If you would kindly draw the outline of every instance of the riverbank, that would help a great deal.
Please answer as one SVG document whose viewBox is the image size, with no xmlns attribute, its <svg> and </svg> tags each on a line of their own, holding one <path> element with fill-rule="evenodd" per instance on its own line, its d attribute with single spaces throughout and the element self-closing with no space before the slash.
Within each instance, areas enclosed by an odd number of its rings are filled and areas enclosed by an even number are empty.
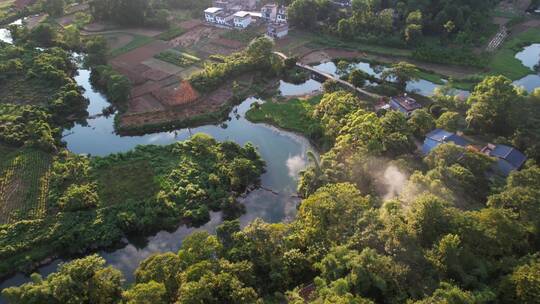
<svg viewBox="0 0 540 304">
<path fill-rule="evenodd" d="M 251 106 L 250 110 L 246 113 L 246 117 L 249 121 L 257 123 L 266 123 L 277 127 L 281 129 L 297 133 L 307 138 L 321 151 L 325 151 L 329 146 L 329 140 L 325 138 L 319 121 L 318 121 L 311 116 L 315 105 L 319 103 L 323 95 L 317 95 L 312 97 L 300 98 L 295 97 L 291 98 L 274 99 L 261 103 L 256 103 Z"/>
</svg>

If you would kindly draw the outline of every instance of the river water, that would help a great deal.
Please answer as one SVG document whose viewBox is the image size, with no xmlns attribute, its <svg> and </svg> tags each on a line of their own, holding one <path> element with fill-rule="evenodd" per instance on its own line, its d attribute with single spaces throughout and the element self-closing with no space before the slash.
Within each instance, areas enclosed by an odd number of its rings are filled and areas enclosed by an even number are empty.
<svg viewBox="0 0 540 304">
<path fill-rule="evenodd" d="M 263 188 L 254 190 L 241 200 L 246 208 L 245 214 L 240 217 L 241 226 L 245 226 L 258 217 L 270 223 L 289 221 L 294 218 L 299 200 L 296 196 L 298 173 L 307 166 L 307 151 L 315 151 L 307 139 L 292 133 L 280 130 L 269 125 L 252 123 L 245 119 L 244 115 L 253 103 L 263 101 L 251 96 L 234 108 L 226 122 L 219 125 L 208 125 L 195 128 L 149 134 L 141 136 L 119 136 L 114 131 L 114 116 L 100 116 L 88 119 L 85 125 L 77 125 L 70 129 L 64 131 L 64 141 L 71 152 L 102 156 L 114 153 L 128 151 L 138 145 L 155 144 L 162 145 L 184 140 L 199 132 L 207 133 L 220 141 L 230 140 L 242 145 L 249 142 L 254 144 L 267 164 L 265 173 L 261 178 Z M 197 228 L 181 226 L 173 232 L 162 231 L 152 236 L 124 239 L 120 249 L 98 252 L 108 263 L 123 272 L 127 282 L 133 281 L 133 272 L 141 261 L 156 252 L 178 251 L 183 239 L 193 231 L 204 230 L 213 233 L 218 225 L 222 222 L 221 213 L 215 211 L 207 224 Z M 84 88 L 86 97 L 90 100 L 88 111 L 91 117 L 101 113 L 109 104 L 104 96 L 92 88 L 89 81 L 90 71 L 81 69 L 75 79 L 78 84 Z M 303 85 L 294 85 L 281 81 L 279 86 L 282 96 L 304 95 L 320 89 L 321 84 L 310 80 Z M 0 289 L 21 284 L 29 281 L 29 277 L 21 272 L 1 283 Z M 60 262 L 68 260 L 57 260 L 36 270 L 44 276 L 56 270 Z"/>
<path fill-rule="evenodd" d="M 540 57 L 540 44 L 533 44 L 533 45 L 526 47 L 523 51 L 516 54 L 516 58 L 520 59 L 524 65 L 532 69 L 535 65 L 539 63 Z M 413 92 L 425 96 L 429 96 L 433 95 L 435 89 L 442 86 L 424 79 L 419 79 L 419 80 L 407 82 L 407 91 Z M 388 67 L 372 64 L 368 62 L 359 61 L 350 64 L 348 69 L 358 69 L 378 79 L 381 79 L 381 74 Z M 528 75 L 521 79 L 514 81 L 515 86 L 523 87 L 526 91 L 531 92 L 536 88 L 540 87 L 540 77 L 537 73 Z M 327 61 L 314 66 L 314 68 L 326 73 L 339 77 L 340 73 L 335 63 L 331 61 Z M 454 89 L 454 94 L 459 95 L 465 98 L 469 96 L 471 92 L 464 90 Z M 377 84 L 368 83 L 368 85 L 375 85 Z"/>
</svg>

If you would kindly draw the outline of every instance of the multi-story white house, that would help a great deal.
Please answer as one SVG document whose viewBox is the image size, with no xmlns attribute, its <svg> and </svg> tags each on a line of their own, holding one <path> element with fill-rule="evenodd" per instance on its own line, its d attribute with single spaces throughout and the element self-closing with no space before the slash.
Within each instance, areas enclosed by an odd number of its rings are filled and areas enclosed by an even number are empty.
<svg viewBox="0 0 540 304">
<path fill-rule="evenodd" d="M 262 18 L 267 21 L 273 21 L 275 20 L 277 15 L 278 7 L 276 4 L 266 4 L 268 5 L 264 5 L 261 9 Z"/>
<path fill-rule="evenodd" d="M 267 36 L 268 36 L 275 39 L 279 39 L 284 37 L 288 35 L 288 32 L 289 28 L 288 23 L 278 23 L 272 22 L 268 24 L 267 31 Z"/>
<path fill-rule="evenodd" d="M 279 23 L 283 23 L 287 22 L 287 10 L 285 6 L 280 6 L 281 7 L 278 7 L 275 21 Z"/>
<path fill-rule="evenodd" d="M 219 15 L 217 14 L 223 10 L 224 9 L 217 7 L 211 7 L 209 8 L 208 8 L 204 11 L 205 19 L 207 22 L 212 23 L 216 23 L 216 16 Z"/>
<path fill-rule="evenodd" d="M 250 13 L 245 11 L 239 11 L 234 14 L 234 16 L 233 23 L 235 27 L 243 29 L 248 27 L 251 24 L 252 20 Z"/>
<path fill-rule="evenodd" d="M 222 25 L 229 26 L 231 25 L 231 21 L 234 19 L 234 13 L 230 11 L 220 11 L 215 17 L 215 23 Z"/>
</svg>

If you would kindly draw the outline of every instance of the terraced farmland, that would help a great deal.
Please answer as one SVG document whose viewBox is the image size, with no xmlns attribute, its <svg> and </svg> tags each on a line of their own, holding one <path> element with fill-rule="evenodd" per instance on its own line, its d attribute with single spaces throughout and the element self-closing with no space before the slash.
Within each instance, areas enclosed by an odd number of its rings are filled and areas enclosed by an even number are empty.
<svg viewBox="0 0 540 304">
<path fill-rule="evenodd" d="M 48 190 L 48 184 L 49 172 L 51 161 L 51 156 L 44 152 L 33 149 L 11 149 L 6 147 L 0 146 L 0 152 L 2 155 L 0 162 L 0 224 L 5 224 L 18 219 L 38 218 L 43 217 L 46 213 L 46 202 Z"/>
</svg>

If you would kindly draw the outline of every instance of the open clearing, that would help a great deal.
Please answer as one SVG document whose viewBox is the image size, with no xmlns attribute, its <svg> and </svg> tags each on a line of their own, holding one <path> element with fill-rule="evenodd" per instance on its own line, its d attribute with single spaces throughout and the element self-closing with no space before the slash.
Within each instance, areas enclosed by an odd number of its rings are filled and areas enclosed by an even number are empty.
<svg viewBox="0 0 540 304">
<path fill-rule="evenodd" d="M 205 113 L 218 111 L 232 96 L 229 84 L 208 95 L 201 96 L 182 80 L 201 70 L 201 62 L 194 62 L 188 66 L 178 65 L 155 58 L 160 54 L 167 51 L 182 52 L 206 59 L 213 54 L 230 54 L 244 48 L 247 44 L 242 42 L 221 37 L 227 30 L 208 26 L 197 20 L 179 22 L 179 26 L 186 32 L 168 41 L 159 40 L 158 33 L 148 32 L 143 36 L 141 31 L 136 29 L 119 29 L 101 33 L 107 38 L 108 44 L 111 49 L 109 62 L 115 70 L 127 76 L 133 85 L 127 111 L 120 118 L 121 126 L 137 126 L 142 124 L 167 122 L 185 119 Z"/>
<path fill-rule="evenodd" d="M 18 219 L 26 219 L 43 217 L 46 212 L 46 202 L 48 190 L 48 174 L 52 159 L 50 155 L 37 149 L 17 149 L 5 146 L 0 144 L 0 179 L 0 224 L 8 223 Z"/>
</svg>

